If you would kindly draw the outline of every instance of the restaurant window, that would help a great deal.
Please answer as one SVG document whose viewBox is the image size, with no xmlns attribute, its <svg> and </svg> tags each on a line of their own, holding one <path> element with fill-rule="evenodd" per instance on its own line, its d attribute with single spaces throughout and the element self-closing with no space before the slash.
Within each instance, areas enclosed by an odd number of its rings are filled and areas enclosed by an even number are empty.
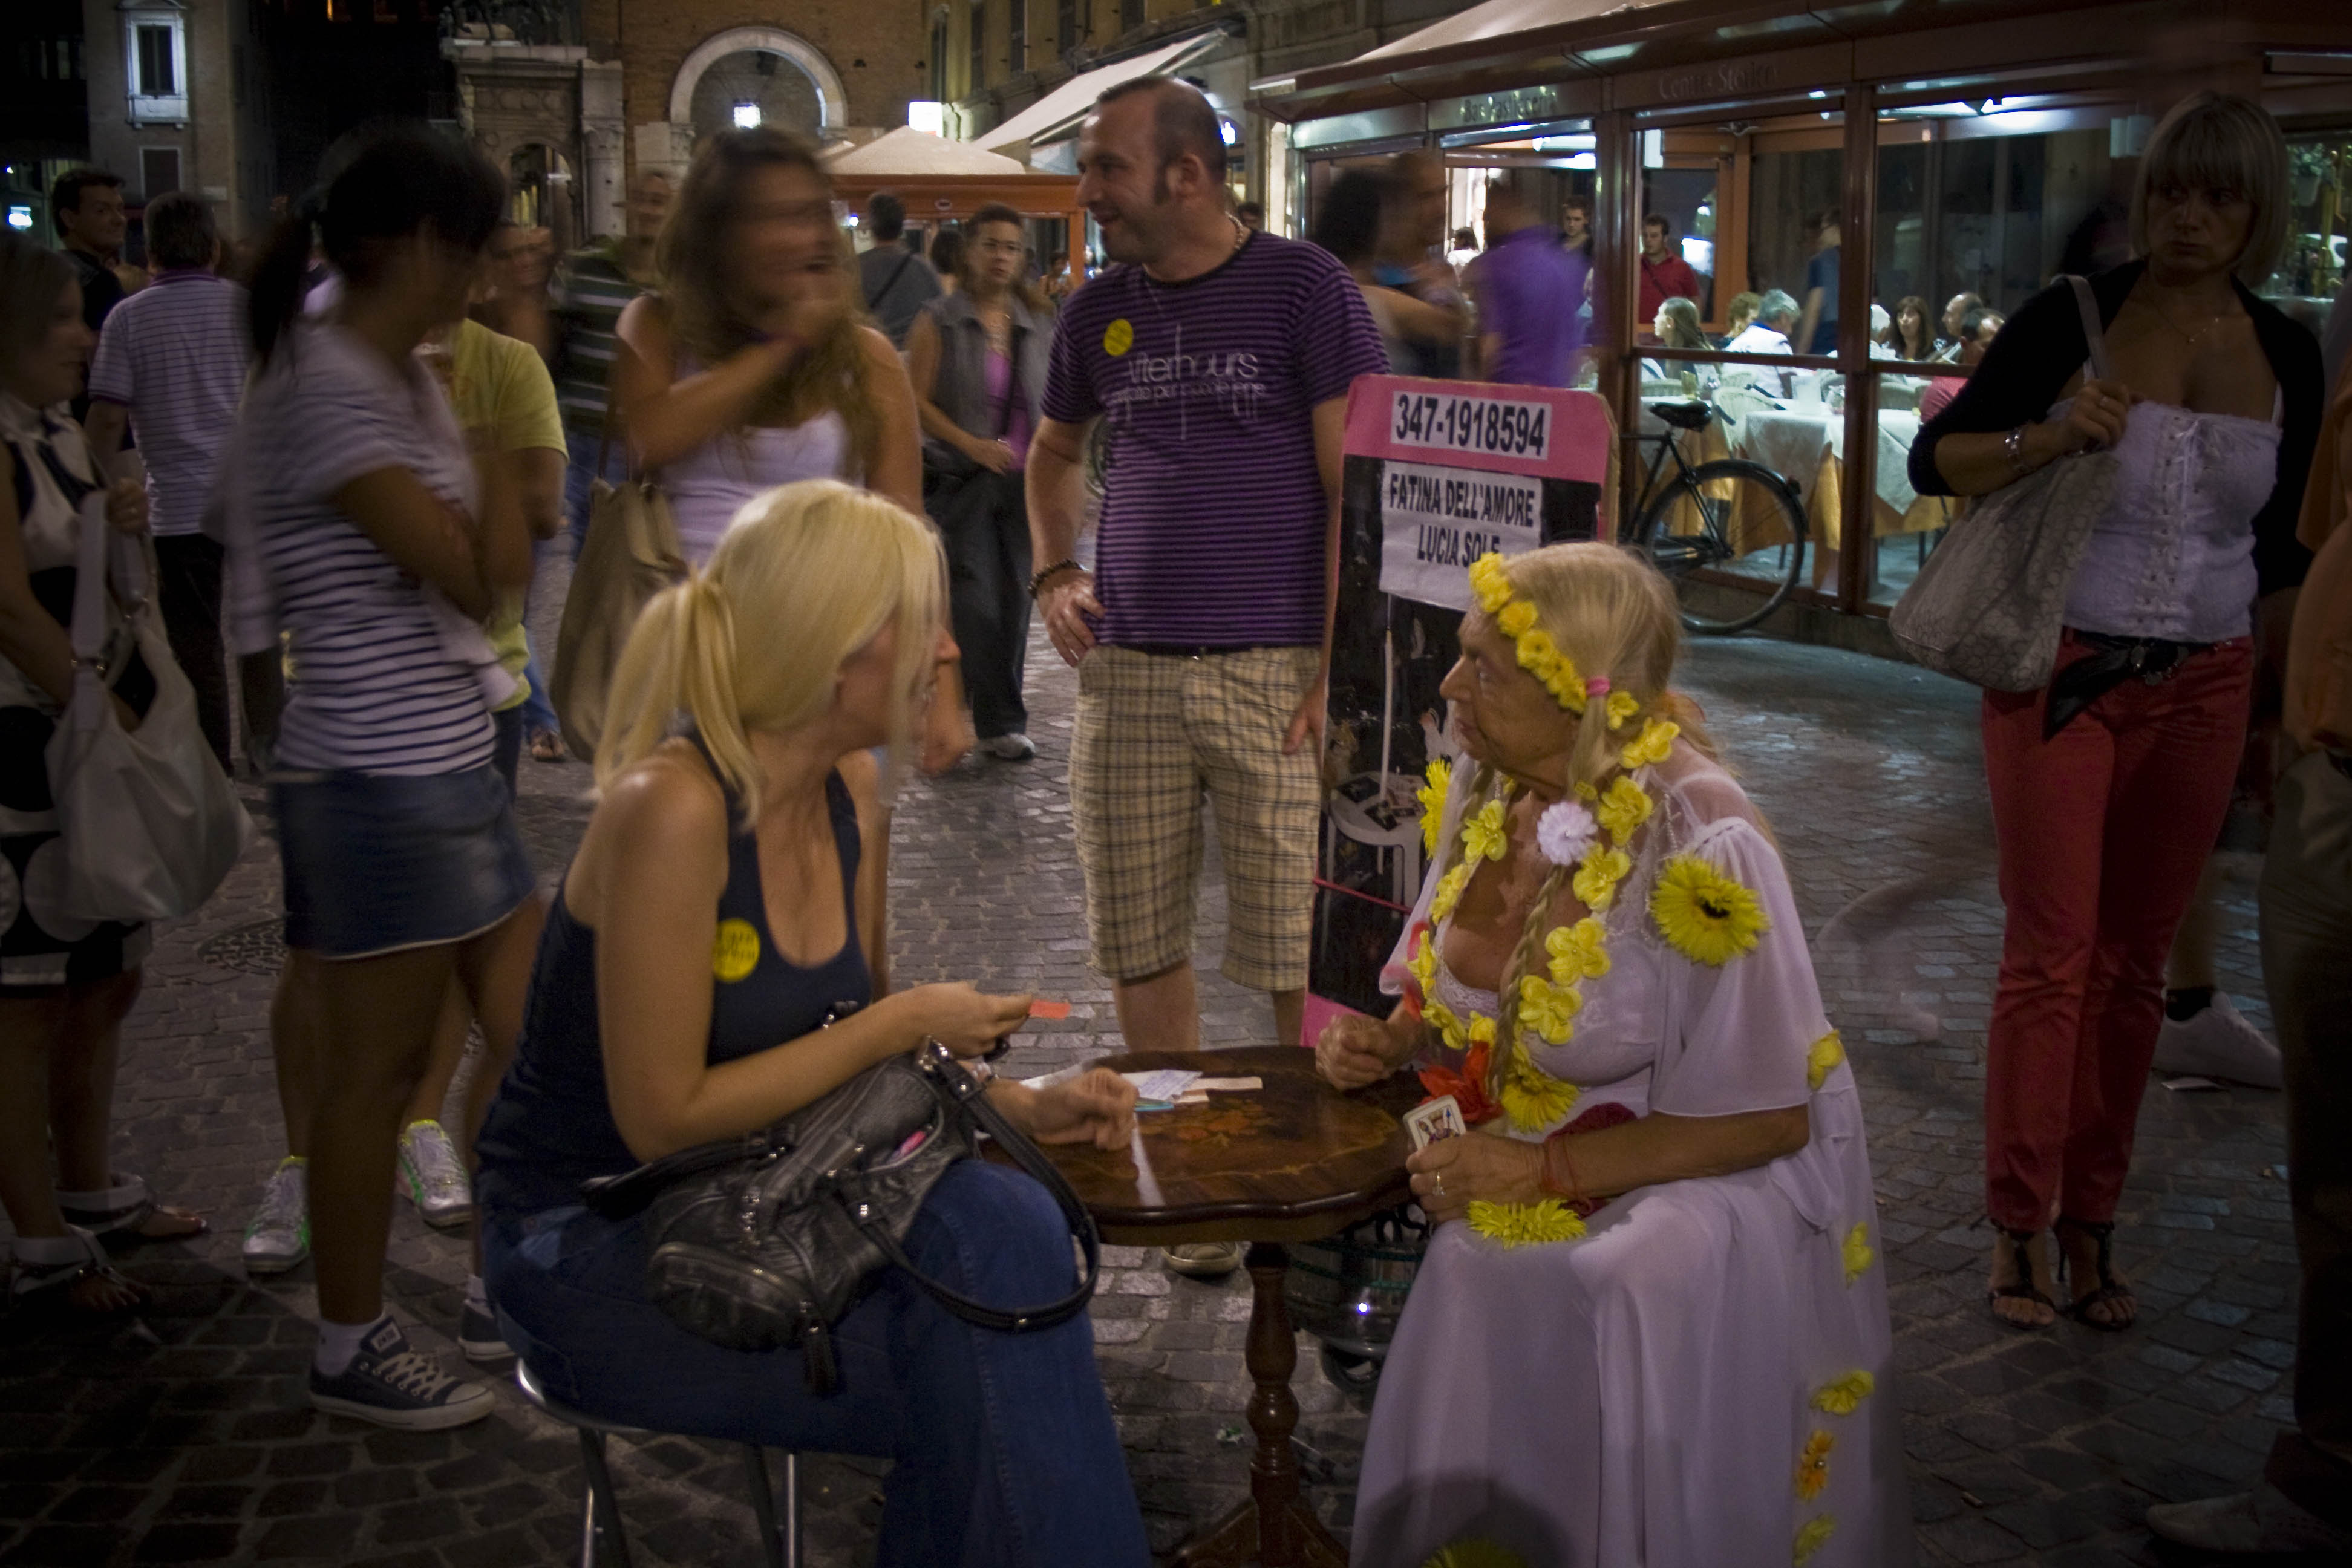
<svg viewBox="0 0 2352 1568">
<path fill-rule="evenodd" d="M 968 12 L 968 92 L 977 94 L 986 84 L 985 59 L 987 11 L 985 0 L 974 0 Z"/>
<path fill-rule="evenodd" d="M 1010 0 L 1008 46 L 1008 70 L 1017 74 L 1027 69 L 1027 40 L 1026 14 L 1028 0 Z"/>
<path fill-rule="evenodd" d="M 2277 268 L 2260 293 L 2317 331 L 2343 286 L 2347 265 L 2347 178 L 2352 178 L 2352 130 L 2342 130 L 2289 142 L 2289 217 L 2286 246 Z"/>
</svg>

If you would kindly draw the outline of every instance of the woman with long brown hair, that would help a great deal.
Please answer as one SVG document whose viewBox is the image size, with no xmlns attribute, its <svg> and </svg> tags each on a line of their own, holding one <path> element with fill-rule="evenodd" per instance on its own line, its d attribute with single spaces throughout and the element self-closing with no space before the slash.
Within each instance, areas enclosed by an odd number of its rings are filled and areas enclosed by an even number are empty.
<svg viewBox="0 0 2352 1568">
<path fill-rule="evenodd" d="M 919 422 L 911 385 L 890 339 L 867 322 L 856 301 L 845 241 L 832 215 L 832 185 L 808 141 L 765 126 L 715 135 L 689 167 L 656 247 L 659 289 L 633 300 L 619 318 L 613 404 L 638 465 L 659 472 L 688 560 L 707 563 L 740 507 L 770 488 L 799 480 L 832 478 L 873 489 L 919 515 L 922 504 Z M 925 765 L 943 768 L 971 744 L 951 668 L 925 727 Z M 956 657 L 943 637 L 942 663 Z"/>
</svg>

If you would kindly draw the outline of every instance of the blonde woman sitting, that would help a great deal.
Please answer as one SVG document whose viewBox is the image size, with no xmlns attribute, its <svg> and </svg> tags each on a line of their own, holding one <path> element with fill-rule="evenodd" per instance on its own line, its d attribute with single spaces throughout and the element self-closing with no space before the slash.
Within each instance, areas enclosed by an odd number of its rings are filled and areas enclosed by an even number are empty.
<svg viewBox="0 0 2352 1568">
<path fill-rule="evenodd" d="M 1457 1559 L 1550 1568 L 1717 1568 L 1790 1563 L 1887 1568 L 1911 1560 L 1886 1300 L 1857 1089 L 1822 1005 L 1786 875 L 1768 830 L 1669 686 L 1679 638 L 1674 593 L 1646 563 L 1605 544 L 1580 542 L 1477 563 L 1459 661 L 1442 685 L 1467 757 L 1427 791 L 1433 870 L 1390 977 L 1403 1001 L 1390 1019 L 1342 1018 L 1318 1043 L 1318 1068 L 1336 1085 L 1357 1088 L 1415 1062 L 1425 1087 L 1454 1096 L 1474 1131 L 1413 1155 L 1412 1190 L 1437 1227 L 1387 1361 L 1368 1436 L 1353 1537 L 1358 1568 L 1406 1568 L 1468 1541 L 1486 1549 Z"/>
</svg>

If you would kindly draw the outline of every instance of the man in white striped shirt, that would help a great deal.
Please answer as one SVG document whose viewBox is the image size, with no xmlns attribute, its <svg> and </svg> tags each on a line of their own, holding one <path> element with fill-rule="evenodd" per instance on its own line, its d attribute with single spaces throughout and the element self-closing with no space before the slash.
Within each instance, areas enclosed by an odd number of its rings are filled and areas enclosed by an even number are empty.
<svg viewBox="0 0 2352 1568">
<path fill-rule="evenodd" d="M 143 216 L 150 258 L 157 269 L 152 285 L 118 305 L 104 323 L 89 374 L 89 442 L 101 463 L 110 463 L 131 426 L 143 460 L 159 567 L 159 603 L 174 658 L 194 687 L 203 731 L 225 768 L 230 765 L 230 709 L 221 622 L 224 546 L 203 533 L 200 523 L 235 417 L 251 359 L 246 289 L 211 271 L 219 249 L 215 221 L 206 202 L 190 194 L 173 193 L 150 203 Z M 244 681 L 249 742 L 275 728 L 275 656 L 263 655 Z"/>
</svg>

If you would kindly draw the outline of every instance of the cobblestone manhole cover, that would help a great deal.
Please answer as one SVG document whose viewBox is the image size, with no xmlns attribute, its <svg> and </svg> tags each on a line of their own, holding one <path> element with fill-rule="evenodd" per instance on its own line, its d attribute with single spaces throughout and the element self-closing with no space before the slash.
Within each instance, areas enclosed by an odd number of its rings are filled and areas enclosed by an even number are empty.
<svg viewBox="0 0 2352 1568">
<path fill-rule="evenodd" d="M 275 976 L 281 967 L 284 952 L 281 919 L 270 918 L 231 929 L 205 941 L 198 949 L 198 956 L 205 962 L 227 969 L 251 973 Z"/>
</svg>

